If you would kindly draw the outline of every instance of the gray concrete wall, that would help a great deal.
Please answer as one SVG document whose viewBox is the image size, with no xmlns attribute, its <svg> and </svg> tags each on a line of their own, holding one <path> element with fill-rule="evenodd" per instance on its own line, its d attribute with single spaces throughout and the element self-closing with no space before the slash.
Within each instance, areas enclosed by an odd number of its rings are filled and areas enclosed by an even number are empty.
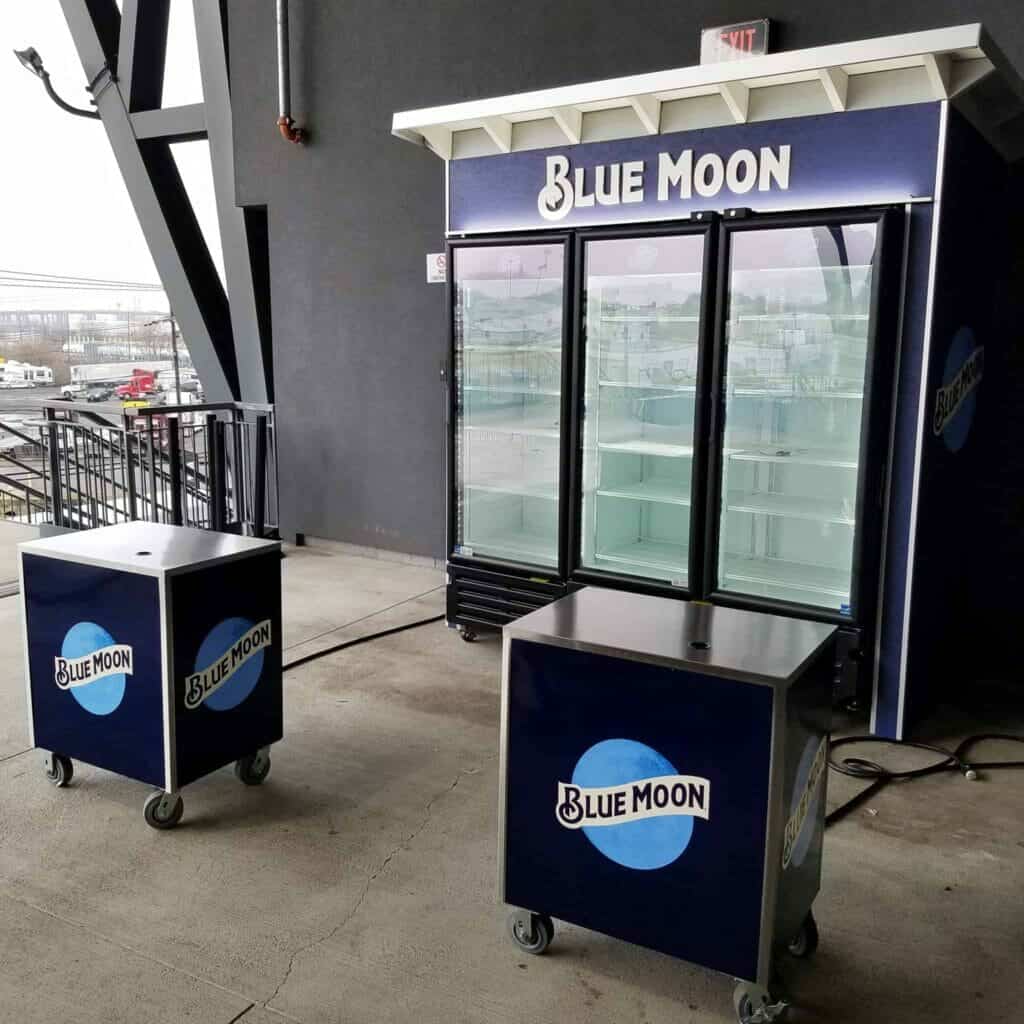
<svg viewBox="0 0 1024 1024">
<path fill-rule="evenodd" d="M 296 118 L 314 133 L 309 147 L 291 147 L 277 135 L 274 3 L 228 0 L 231 72 L 239 204 L 268 206 L 276 398 L 279 410 L 282 520 L 285 530 L 425 555 L 443 555 L 444 525 L 442 395 L 438 373 L 445 352 L 443 287 L 425 284 L 424 254 L 443 247 L 442 162 L 389 135 L 393 111 L 696 63 L 699 27 L 765 15 L 777 19 L 776 49 L 789 49 L 982 20 L 1012 62 L 1024 68 L 1024 21 L 1019 0 L 860 0 L 856 3 L 728 0 L 552 2 L 475 0 L 394 0 L 292 0 L 293 88 Z"/>
</svg>

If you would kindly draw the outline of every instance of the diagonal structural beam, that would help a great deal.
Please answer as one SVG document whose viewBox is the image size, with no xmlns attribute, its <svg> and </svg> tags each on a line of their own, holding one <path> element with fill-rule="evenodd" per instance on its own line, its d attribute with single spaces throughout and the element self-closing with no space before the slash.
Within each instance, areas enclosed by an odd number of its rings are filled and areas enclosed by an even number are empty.
<svg viewBox="0 0 1024 1024">
<path fill-rule="evenodd" d="M 95 83 L 93 91 L 96 106 L 162 282 L 210 401 L 239 398 L 238 374 L 226 296 L 215 271 L 207 281 L 210 258 L 166 143 L 149 140 L 141 145 L 134 132 L 128 106 L 119 83 L 103 72 L 116 70 L 121 24 L 115 0 L 61 0 L 61 5 L 87 79 Z M 146 11 L 148 0 L 141 0 L 140 9 Z"/>
<path fill-rule="evenodd" d="M 273 389 L 270 368 L 262 354 L 270 348 L 269 339 L 262 336 L 269 328 L 269 318 L 258 317 L 252 255 L 253 243 L 244 211 L 235 204 L 234 134 L 227 57 L 227 33 L 222 4 L 208 0 L 193 0 L 215 197 L 222 245 L 236 364 L 238 368 L 240 394 L 243 401 L 264 403 L 272 400 Z"/>
<path fill-rule="evenodd" d="M 122 5 L 117 62 L 117 74 L 129 112 L 155 110 L 161 106 L 166 55 L 166 47 L 170 0 L 122 0 Z"/>
</svg>

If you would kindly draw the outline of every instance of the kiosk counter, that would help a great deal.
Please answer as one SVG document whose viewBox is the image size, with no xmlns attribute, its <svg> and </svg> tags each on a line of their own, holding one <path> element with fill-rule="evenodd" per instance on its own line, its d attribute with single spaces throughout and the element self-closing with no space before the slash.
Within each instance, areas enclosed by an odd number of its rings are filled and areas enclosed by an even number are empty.
<svg viewBox="0 0 1024 1024">
<path fill-rule="evenodd" d="M 837 627 L 760 613 L 587 587 L 504 627 L 499 864 L 501 899 L 514 908 L 508 921 L 512 938 L 525 952 L 542 953 L 553 937 L 552 916 L 702 965 L 739 979 L 734 1001 L 740 1021 L 770 1020 L 784 1008 L 769 986 L 778 952 L 809 956 L 818 942 L 811 906 L 819 887 L 824 826 L 830 696 Z"/>
<path fill-rule="evenodd" d="M 173 827 L 183 812 L 180 788 L 234 761 L 237 777 L 250 786 L 264 781 L 270 769 L 269 746 L 282 737 L 280 544 L 274 542 L 165 525 L 133 522 L 21 544 L 19 549 L 31 744 L 47 751 L 46 771 L 58 787 L 71 782 L 74 758 L 159 788 L 145 803 L 145 821 L 155 828 Z"/>
</svg>

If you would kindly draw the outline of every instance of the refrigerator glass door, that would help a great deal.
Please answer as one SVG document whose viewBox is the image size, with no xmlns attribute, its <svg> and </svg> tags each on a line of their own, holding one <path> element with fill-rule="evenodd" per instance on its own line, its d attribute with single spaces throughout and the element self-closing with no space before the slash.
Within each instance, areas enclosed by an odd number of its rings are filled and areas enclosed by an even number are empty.
<svg viewBox="0 0 1024 1024">
<path fill-rule="evenodd" d="M 559 558 L 559 482 L 561 434 L 565 251 L 563 243 L 456 247 L 453 252 L 454 309 L 455 463 L 455 554 L 557 569 Z"/>
<path fill-rule="evenodd" d="M 861 435 L 877 235 L 875 223 L 735 230 L 730 236 L 727 302 L 721 497 L 718 551 L 719 590 L 850 613 Z"/>
<path fill-rule="evenodd" d="M 582 430 L 582 509 L 580 566 L 684 586 L 688 581 L 691 487 L 705 236 L 701 234 L 592 239 L 584 242 L 585 338 L 584 408 Z"/>
</svg>

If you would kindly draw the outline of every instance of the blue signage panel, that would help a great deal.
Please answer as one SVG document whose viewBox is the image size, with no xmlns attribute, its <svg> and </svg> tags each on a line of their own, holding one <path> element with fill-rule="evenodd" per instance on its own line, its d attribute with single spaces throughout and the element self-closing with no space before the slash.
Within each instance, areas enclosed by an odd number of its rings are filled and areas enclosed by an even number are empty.
<svg viewBox="0 0 1024 1024">
<path fill-rule="evenodd" d="M 280 554 L 276 551 L 175 576 L 170 579 L 173 636 L 174 697 L 177 782 L 180 787 L 282 738 L 282 734 Z"/>
<path fill-rule="evenodd" d="M 926 104 L 810 116 L 450 161 L 449 232 L 457 234 L 584 226 L 685 218 L 695 211 L 745 207 L 758 211 L 888 203 L 916 196 L 931 196 L 934 190 L 939 126 L 939 104 Z"/>
<path fill-rule="evenodd" d="M 158 582 L 150 577 L 33 555 L 24 555 L 25 602 L 33 721 L 36 746 L 158 786 L 164 786 L 163 687 Z"/>
<path fill-rule="evenodd" d="M 505 900 L 518 907 L 545 913 L 751 981 L 757 974 L 764 870 L 773 702 L 772 688 L 518 640 L 512 642 L 509 678 Z M 802 829 L 795 833 L 793 859 L 809 857 Z M 813 783 L 816 748 L 807 764 L 805 783 Z"/>
</svg>

